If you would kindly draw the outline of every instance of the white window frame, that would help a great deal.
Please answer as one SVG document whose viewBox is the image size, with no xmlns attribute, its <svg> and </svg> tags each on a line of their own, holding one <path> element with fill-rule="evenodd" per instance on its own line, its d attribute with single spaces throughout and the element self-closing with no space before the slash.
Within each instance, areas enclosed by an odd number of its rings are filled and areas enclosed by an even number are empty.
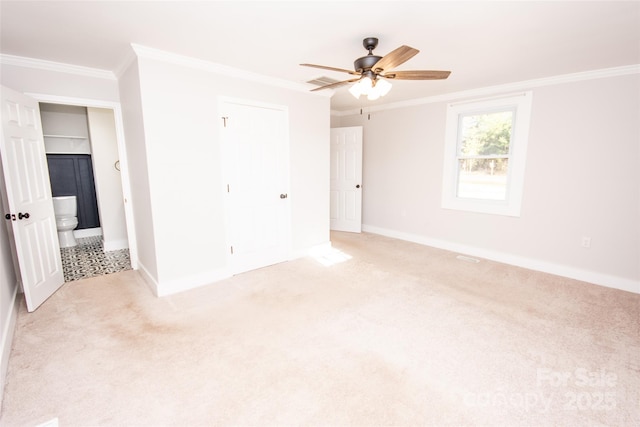
<svg viewBox="0 0 640 427">
<path fill-rule="evenodd" d="M 449 104 L 447 108 L 447 117 L 443 175 L 442 208 L 491 214 L 520 217 L 529 131 L 532 97 L 532 91 L 510 95 L 486 99 L 474 100 Z M 512 137 L 510 143 L 507 180 L 506 200 L 497 200 L 462 198 L 457 196 L 458 176 L 459 161 L 457 155 L 461 116 L 488 113 L 509 109 L 515 110 L 512 128 Z"/>
</svg>

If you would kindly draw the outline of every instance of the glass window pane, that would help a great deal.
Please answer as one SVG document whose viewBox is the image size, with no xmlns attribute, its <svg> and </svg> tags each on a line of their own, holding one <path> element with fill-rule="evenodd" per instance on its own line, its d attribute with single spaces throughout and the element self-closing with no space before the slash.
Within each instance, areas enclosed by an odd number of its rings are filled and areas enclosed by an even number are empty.
<svg viewBox="0 0 640 427">
<path fill-rule="evenodd" d="M 511 110 L 507 111 L 470 115 L 464 115 L 460 117 L 460 126 L 458 150 L 460 155 L 469 155 L 473 156 L 482 155 L 508 155 L 511 138 L 513 116 L 514 112 Z"/>
<path fill-rule="evenodd" d="M 462 198 L 492 200 L 506 200 L 507 190 L 507 181 L 508 159 L 459 159 L 457 191 L 457 197 Z"/>
</svg>

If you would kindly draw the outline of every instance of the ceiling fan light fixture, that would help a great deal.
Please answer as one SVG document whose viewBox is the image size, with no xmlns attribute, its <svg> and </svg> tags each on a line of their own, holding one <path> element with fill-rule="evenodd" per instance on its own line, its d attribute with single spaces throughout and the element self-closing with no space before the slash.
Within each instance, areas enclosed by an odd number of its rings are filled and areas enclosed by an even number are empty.
<svg viewBox="0 0 640 427">
<path fill-rule="evenodd" d="M 357 99 L 359 99 L 359 98 L 362 93 L 362 89 L 360 83 L 360 81 L 358 81 L 349 88 L 349 92 Z"/>
<path fill-rule="evenodd" d="M 349 90 L 352 95 L 357 99 L 362 95 L 368 95 L 371 91 L 373 86 L 373 82 L 370 77 L 364 76 L 353 85 Z"/>
<path fill-rule="evenodd" d="M 376 100 L 381 96 L 379 92 L 380 91 L 373 90 L 367 95 L 367 99 L 371 101 Z"/>
<path fill-rule="evenodd" d="M 365 75 L 348 90 L 357 100 L 362 95 L 366 95 L 369 100 L 375 100 L 387 94 L 390 90 L 392 85 L 387 80 L 380 77 L 373 79 Z"/>
<path fill-rule="evenodd" d="M 380 93 L 380 96 L 385 96 L 390 90 L 392 86 L 392 84 L 387 80 L 383 78 L 378 77 L 376 80 L 375 87 Z"/>
</svg>

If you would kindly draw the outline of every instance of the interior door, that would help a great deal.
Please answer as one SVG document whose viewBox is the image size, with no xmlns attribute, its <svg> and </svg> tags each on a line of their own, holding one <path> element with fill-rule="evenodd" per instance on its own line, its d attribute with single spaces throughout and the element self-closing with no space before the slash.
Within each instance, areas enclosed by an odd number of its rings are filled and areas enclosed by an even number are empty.
<svg viewBox="0 0 640 427">
<path fill-rule="evenodd" d="M 226 101 L 220 106 L 223 113 L 222 131 L 223 163 L 225 167 L 226 187 L 226 214 L 231 269 L 233 274 L 251 270 L 288 260 L 290 241 L 290 225 L 288 183 L 289 175 L 287 110 L 266 106 L 245 104 L 237 102 Z"/>
<path fill-rule="evenodd" d="M 361 232 L 362 190 L 362 165 L 363 135 L 361 126 L 352 127 L 332 128 L 331 132 L 330 191 L 330 229 L 338 231 Z"/>
<path fill-rule="evenodd" d="M 17 262 L 28 311 L 33 311 L 64 284 L 64 279 L 47 166 L 38 103 L 33 99 L 3 86 L 1 90 L 2 114 L 2 138 L 0 144 L 0 153 L 5 184 L 3 196 L 5 211 L 3 215 L 10 230 L 9 234 L 14 236 Z"/>
</svg>

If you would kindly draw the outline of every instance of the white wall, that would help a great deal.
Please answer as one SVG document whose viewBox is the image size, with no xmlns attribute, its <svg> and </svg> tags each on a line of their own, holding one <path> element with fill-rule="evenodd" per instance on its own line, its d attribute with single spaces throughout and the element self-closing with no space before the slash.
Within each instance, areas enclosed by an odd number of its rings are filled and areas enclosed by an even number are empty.
<svg viewBox="0 0 640 427">
<path fill-rule="evenodd" d="M 62 135 L 89 138 L 86 108 L 78 106 L 56 104 L 40 103 L 40 112 L 42 124 L 42 130 L 45 135 L 53 135 L 60 136 Z"/>
<path fill-rule="evenodd" d="M 118 83 L 114 76 L 109 78 L 106 72 L 104 77 L 83 75 L 71 66 L 67 66 L 68 72 L 55 71 L 44 68 L 32 68 L 31 62 L 25 62 L 25 66 L 9 65 L 3 60 L 4 56 L 0 56 L 0 77 L 3 85 L 15 90 L 25 93 L 32 93 L 43 94 L 117 102 L 119 101 Z"/>
<path fill-rule="evenodd" d="M 119 82 L 121 103 L 127 155 L 129 166 L 129 177 L 131 188 L 131 200 L 133 211 L 133 218 L 136 237 L 139 268 L 144 272 L 146 276 L 157 277 L 156 243 L 153 228 L 154 221 L 149 192 L 149 177 L 147 163 L 147 157 L 142 107 L 140 83 L 137 61 L 134 61 L 120 77 Z"/>
<path fill-rule="evenodd" d="M 89 126 L 97 199 L 99 210 L 104 250 L 109 251 L 128 248 L 128 238 L 125 217 L 121 176 L 121 172 L 116 169 L 116 163 L 119 159 L 117 141 L 115 120 L 113 110 L 109 109 L 89 107 L 87 111 L 87 118 Z"/>
<path fill-rule="evenodd" d="M 42 125 L 42 129 L 44 136 L 45 152 L 48 154 L 91 154 L 91 146 L 89 140 L 89 134 L 87 124 L 87 114 L 86 107 L 57 104 L 39 103 L 40 114 Z"/>
<path fill-rule="evenodd" d="M 217 110 L 219 96 L 239 98 L 289 107 L 291 197 L 292 213 L 292 245 L 294 254 L 302 254 L 312 246 L 329 242 L 328 196 L 329 150 L 329 99 L 305 92 L 285 89 L 264 84 L 215 74 L 209 71 L 139 56 L 138 61 L 146 159 L 148 165 L 150 212 L 145 213 L 152 219 L 156 251 L 157 273 L 150 278 L 159 294 L 168 293 L 213 281 L 227 274 L 227 252 L 224 219 L 219 131 L 222 120 Z M 122 99 L 123 106 L 127 103 L 123 90 Z M 132 139 L 127 135 L 128 144 Z"/>
<path fill-rule="evenodd" d="M 340 126 L 364 125 L 363 196 L 363 229 L 497 260 L 640 293 L 640 97 L 640 77 L 635 74 L 533 88 L 533 105 L 521 217 L 516 218 L 447 210 L 440 207 L 446 112 L 446 102 L 435 102 L 409 107 L 372 112 L 369 121 L 366 114 L 340 117 Z M 583 235 L 591 238 L 591 249 L 580 247 Z"/>
<path fill-rule="evenodd" d="M 12 253 L 12 244 L 11 237 L 7 230 L 7 224 L 2 217 L 3 223 L 0 227 L 0 335 L 0 396 L 3 396 L 3 392 L 5 383 L 8 364 L 17 316 L 17 300 L 16 296 L 19 289 Z M 4 191 L 4 176 L 1 161 L 0 164 L 0 182 L 1 192 L 3 197 L 0 197 L 0 211 L 4 217 L 6 203 Z M 0 410 L 1 412 L 2 400 L 0 397 Z"/>
</svg>

